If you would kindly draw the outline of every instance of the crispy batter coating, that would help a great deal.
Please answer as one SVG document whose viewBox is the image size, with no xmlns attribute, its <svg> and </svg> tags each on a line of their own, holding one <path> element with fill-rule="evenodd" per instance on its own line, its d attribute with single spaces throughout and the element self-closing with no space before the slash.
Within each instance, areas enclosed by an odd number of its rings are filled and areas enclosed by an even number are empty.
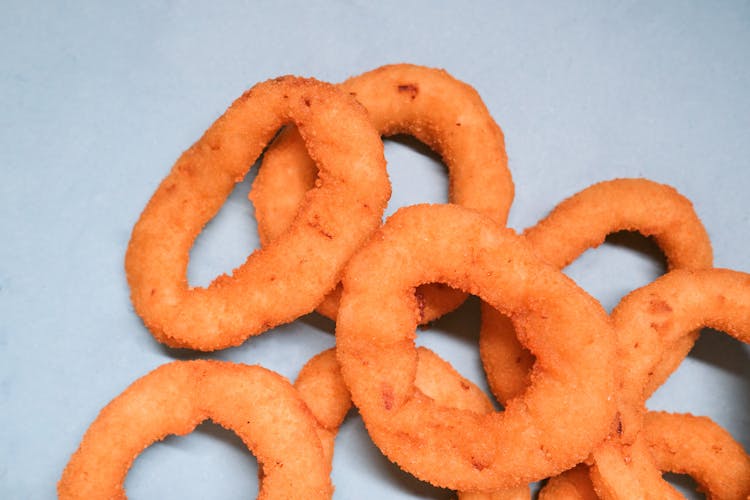
<svg viewBox="0 0 750 500">
<path fill-rule="evenodd" d="M 591 478 L 599 494 L 605 499 L 656 498 L 680 497 L 661 477 L 661 473 L 648 450 L 643 434 L 644 422 L 647 416 L 646 401 L 650 395 L 647 379 L 663 358 L 663 353 L 682 337 L 702 327 L 710 327 L 725 332 L 743 342 L 750 343 L 750 274 L 725 269 L 673 270 L 651 283 L 628 294 L 611 314 L 618 341 L 618 364 L 620 368 L 618 403 L 620 418 L 619 432 L 594 451 Z"/>
<path fill-rule="evenodd" d="M 598 500 L 599 498 L 595 491 L 589 475 L 589 469 L 584 463 L 577 466 L 549 479 L 539 493 L 539 500 Z"/>
<path fill-rule="evenodd" d="M 239 98 L 176 163 L 149 202 L 133 230 L 125 261 L 133 306 L 155 337 L 167 345 L 208 351 L 238 345 L 247 338 L 312 311 L 339 280 L 342 267 L 370 233 L 378 227 L 390 193 L 381 138 L 355 100 L 331 85 L 309 79 L 282 77 L 256 85 Z M 219 276 L 206 288 L 189 286 L 186 277 L 190 248 L 205 224 L 216 214 L 234 186 L 242 178 L 281 126 L 294 122 L 321 170 L 315 187 L 307 191 L 293 222 L 279 239 L 254 253 L 230 275 Z"/>
<path fill-rule="evenodd" d="M 512 178 L 508 169 L 503 134 L 475 90 L 442 70 L 407 64 L 396 64 L 384 66 L 347 80 L 339 86 L 355 97 L 365 107 L 374 126 L 383 135 L 407 134 L 420 140 L 440 155 L 449 169 L 449 202 L 477 210 L 491 217 L 500 224 L 505 224 L 514 193 Z M 310 157 L 296 129 L 288 127 L 269 147 L 250 194 L 255 210 L 261 242 L 264 246 L 277 239 L 291 223 L 306 193 L 314 184 L 317 172 L 316 163 Z M 418 291 L 423 305 L 421 322 L 426 323 L 456 308 L 466 298 L 465 294 L 441 285 L 422 286 Z M 340 287 L 319 305 L 317 311 L 334 320 L 340 298 Z"/>
<path fill-rule="evenodd" d="M 413 475 L 437 485 L 459 490 L 488 490 L 513 487 L 562 472 L 583 460 L 608 433 L 614 418 L 614 338 L 607 316 L 599 304 L 558 270 L 541 262 L 522 238 L 480 214 L 455 205 L 419 205 L 399 210 L 349 263 L 343 282 L 344 291 L 337 321 L 337 352 L 343 375 L 373 441 L 391 459 Z M 441 282 L 476 295 L 515 320 L 521 342 L 537 356 L 530 388 L 520 397 L 507 402 L 505 411 L 482 415 L 442 406 L 414 390 L 416 367 L 415 330 L 420 314 L 413 288 L 429 282 Z"/>
<path fill-rule="evenodd" d="M 329 349 L 311 358 L 300 372 L 295 385 L 301 396 L 311 410 L 319 425 L 319 434 L 329 461 L 333 458 L 335 437 L 342 422 L 351 407 L 351 398 L 343 379 L 334 349 Z M 460 375 L 452 366 L 426 347 L 417 348 L 418 362 L 415 383 L 415 388 L 442 405 L 482 413 L 493 412 L 493 406 L 484 393 L 474 384 Z M 528 486 L 524 485 L 512 489 L 492 492 L 458 492 L 458 499 L 463 500 L 529 500 L 530 494 Z"/>
<path fill-rule="evenodd" d="M 689 475 L 699 484 L 700 490 L 704 492 L 709 500 L 745 500 L 750 493 L 750 458 L 741 445 L 733 439 L 729 433 L 709 418 L 685 414 L 673 414 L 665 412 L 647 412 L 643 430 L 645 440 L 656 465 L 660 470 Z"/>
<path fill-rule="evenodd" d="M 560 203 L 549 215 L 532 227 L 522 233 L 540 258 L 559 268 L 567 266 L 586 250 L 600 245 L 608 234 L 623 230 L 634 231 L 653 237 L 665 255 L 670 269 L 704 269 L 712 267 L 712 249 L 709 237 L 690 201 L 671 187 L 645 179 L 617 179 L 592 185 Z M 529 374 L 535 358 L 518 343 L 510 319 L 483 304 L 480 351 L 490 387 L 497 398 L 502 402 L 522 392 L 529 383 Z M 649 378 L 649 392 L 656 390 L 678 366 L 692 347 L 699 333 L 698 329 L 690 335 L 681 337 L 671 348 L 663 361 Z"/>
<path fill-rule="evenodd" d="M 662 477 L 662 473 L 657 467 L 645 442 L 640 435 L 632 442 L 626 443 L 617 435 L 613 434 L 600 446 L 592 454 L 590 476 L 593 486 L 599 497 L 605 500 L 629 500 L 635 498 L 646 500 L 680 500 L 684 497 L 667 482 Z"/>
<path fill-rule="evenodd" d="M 160 367 L 135 382 L 105 407 L 86 432 L 78 449 L 72 456 L 58 484 L 59 499 L 99 499 L 126 498 L 123 486 L 126 475 L 135 457 L 151 444 L 170 435 L 186 435 L 207 418 L 235 432 L 255 455 L 263 472 L 258 499 L 331 498 L 330 467 L 316 433 L 316 421 L 292 385 L 280 375 L 261 367 L 214 361 L 175 361 Z"/>
<path fill-rule="evenodd" d="M 709 327 L 722 331 L 746 343 L 750 343 L 750 274 L 726 269 L 710 269 L 706 270 L 674 270 L 645 286 L 628 294 L 612 312 L 612 318 L 618 338 L 618 357 L 622 375 L 619 392 L 623 405 L 621 416 L 623 423 L 623 435 L 626 440 L 633 438 L 631 432 L 638 432 L 650 387 L 643 383 L 662 361 L 664 353 L 681 338 L 700 328 Z"/>
</svg>

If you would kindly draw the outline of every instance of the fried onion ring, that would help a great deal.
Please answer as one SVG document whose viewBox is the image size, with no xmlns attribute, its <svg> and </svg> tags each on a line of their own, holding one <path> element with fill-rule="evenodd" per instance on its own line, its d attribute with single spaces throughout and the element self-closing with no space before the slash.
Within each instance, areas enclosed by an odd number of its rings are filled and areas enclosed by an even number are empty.
<svg viewBox="0 0 750 500">
<path fill-rule="evenodd" d="M 637 498 L 653 499 L 684 498 L 662 478 L 662 472 L 669 472 L 690 475 L 698 484 L 709 500 L 745 500 L 750 493 L 750 458 L 739 443 L 734 440 L 731 435 L 707 417 L 699 417 L 687 414 L 672 414 L 664 412 L 647 412 L 641 430 L 632 444 L 625 444 L 620 440 L 613 440 L 605 446 L 600 447 L 594 454 L 595 460 L 590 472 L 594 487 L 604 499 L 624 499 Z"/>
<path fill-rule="evenodd" d="M 407 64 L 384 66 L 347 80 L 339 86 L 354 96 L 365 107 L 374 126 L 383 135 L 407 134 L 420 140 L 441 156 L 449 171 L 449 201 L 480 211 L 500 224 L 505 224 L 514 192 L 513 183 L 508 169 L 503 134 L 475 90 L 442 70 Z M 306 193 L 314 184 L 317 170 L 295 129 L 289 128 L 281 133 L 266 153 L 250 194 L 254 206 L 261 243 L 265 246 L 278 238 L 292 222 Z M 430 285 L 419 288 L 423 313 L 420 322 L 426 323 L 454 309 L 464 301 L 467 295 L 440 285 Z M 340 286 L 316 308 L 322 314 L 335 320 L 340 294 Z"/>
<path fill-rule="evenodd" d="M 320 441 L 317 436 L 315 420 L 293 386 L 281 376 L 264 368 L 216 361 L 200 360 L 169 363 L 158 368 L 135 382 L 104 408 L 86 432 L 78 449 L 72 456 L 58 484 L 59 499 L 95 499 L 126 498 L 123 486 L 127 472 L 136 456 L 151 444 L 171 434 L 184 435 L 191 432 L 198 424 L 207 419 L 235 432 L 255 455 L 263 472 L 258 498 L 330 498 L 332 494 L 330 479 L 330 462 L 326 461 Z"/>
<path fill-rule="evenodd" d="M 335 437 L 342 422 L 351 407 L 351 397 L 342 377 L 334 349 L 329 349 L 311 358 L 302 369 L 295 383 L 295 387 L 312 412 L 319 425 L 319 435 L 329 462 L 332 460 Z M 427 348 L 419 347 L 417 351 L 418 358 L 415 387 L 427 396 L 444 406 L 482 413 L 494 412 L 493 406 L 485 394 L 474 384 L 460 375 L 451 365 Z M 529 500 L 530 494 L 528 486 L 524 485 L 512 489 L 493 492 L 458 492 L 458 500 Z"/>
<path fill-rule="evenodd" d="M 549 215 L 534 226 L 524 231 L 523 235 L 541 259 L 559 268 L 567 266 L 586 250 L 600 245 L 608 234 L 624 230 L 633 231 L 653 237 L 665 255 L 669 269 L 704 269 L 712 267 L 713 256 L 709 237 L 690 201 L 671 187 L 645 179 L 617 179 L 592 185 L 560 203 Z M 483 305 L 480 341 L 480 353 L 492 392 L 501 403 L 522 392 L 529 383 L 529 374 L 534 361 L 533 356 L 518 343 L 510 321 L 490 307 Z M 663 361 L 648 379 L 651 393 L 664 382 L 689 352 L 699 333 L 698 329 L 689 336 L 682 337 L 671 348 Z"/>
<path fill-rule="evenodd" d="M 624 443 L 620 436 L 612 434 L 605 443 L 597 448 L 592 454 L 591 466 L 589 472 L 593 486 L 599 497 L 605 500 L 629 500 L 635 498 L 647 500 L 678 500 L 683 499 L 682 495 L 671 485 L 662 478 L 662 473 L 656 465 L 650 452 L 645 442 L 639 433 L 634 442 Z"/>
<path fill-rule="evenodd" d="M 714 500 L 745 500 L 750 493 L 750 458 L 741 445 L 735 441 L 729 433 L 710 419 L 688 414 L 672 414 L 664 412 L 648 412 L 645 418 L 643 431 L 645 440 L 659 470 L 689 475 L 699 484 L 700 490 L 706 493 L 708 498 Z"/>
<path fill-rule="evenodd" d="M 566 471 L 559 475 L 549 479 L 543 488 L 539 491 L 539 500 L 599 500 L 599 496 L 597 495 L 589 476 L 589 468 L 584 464 L 580 464 L 575 467 Z"/>
<path fill-rule="evenodd" d="M 611 313 L 618 341 L 618 358 L 622 373 L 620 392 L 623 405 L 621 413 L 626 441 L 630 438 L 629 431 L 639 431 L 640 425 L 628 425 L 629 416 L 637 423 L 644 410 L 646 400 L 650 397 L 649 386 L 644 383 L 662 360 L 665 353 L 683 337 L 700 328 L 707 327 L 722 331 L 745 343 L 750 343 L 750 274 L 726 269 L 711 269 L 707 270 L 674 270 L 643 287 L 628 294 Z"/>
<path fill-rule="evenodd" d="M 436 485 L 458 490 L 489 490 L 513 487 L 562 472 L 583 460 L 609 432 L 614 416 L 614 343 L 612 329 L 601 306 L 559 271 L 539 261 L 522 238 L 480 214 L 454 205 L 419 205 L 399 210 L 349 263 L 343 281 L 344 291 L 337 321 L 337 354 L 346 384 L 375 444 L 393 461 L 412 474 Z M 537 355 L 531 386 L 522 396 L 508 401 L 504 412 L 483 415 L 441 406 L 415 389 L 416 357 L 414 338 L 420 311 L 414 293 L 416 285 L 438 281 L 479 296 L 494 307 L 512 317 L 522 343 Z"/>
<path fill-rule="evenodd" d="M 669 348 L 690 332 L 702 327 L 711 327 L 726 333 L 745 343 L 750 343 L 750 274 L 724 269 L 703 270 L 673 270 L 646 286 L 627 294 L 611 314 L 618 342 L 618 364 L 620 371 L 618 402 L 620 417 L 620 432 L 594 451 L 591 479 L 603 498 L 626 499 L 650 492 L 659 491 L 653 498 L 667 498 L 671 487 L 662 479 L 658 468 L 648 452 L 642 434 L 646 412 L 646 401 L 650 395 L 648 381 L 650 374 L 658 365 Z"/>
<path fill-rule="evenodd" d="M 283 77 L 256 85 L 240 97 L 179 160 L 155 192 L 133 230 L 126 257 L 125 265 L 134 307 L 156 339 L 168 345 L 209 351 L 237 345 L 247 338 L 312 311 L 339 280 L 342 267 L 367 236 L 379 225 L 390 193 L 381 139 L 367 119 L 365 111 L 349 96 L 330 85 L 310 79 Z M 190 247 L 204 225 L 217 213 L 224 201 L 282 125 L 292 122 L 297 126 L 310 153 L 321 170 L 315 187 L 306 193 L 295 220 L 276 241 L 255 252 L 229 276 L 219 276 L 207 288 L 189 287 L 186 276 Z"/>
</svg>

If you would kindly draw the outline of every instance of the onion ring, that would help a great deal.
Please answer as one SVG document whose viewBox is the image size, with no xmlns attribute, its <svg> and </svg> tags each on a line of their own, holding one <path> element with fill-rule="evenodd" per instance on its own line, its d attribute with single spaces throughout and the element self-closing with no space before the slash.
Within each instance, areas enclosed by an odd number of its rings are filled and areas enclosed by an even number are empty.
<svg viewBox="0 0 750 500">
<path fill-rule="evenodd" d="M 600 498 L 607 500 L 629 500 L 633 498 L 642 498 L 646 500 L 682 500 L 682 496 L 675 488 L 662 478 L 662 473 L 656 465 L 646 444 L 639 434 L 635 441 L 626 444 L 618 435 L 613 435 L 593 452 L 589 474 L 593 485 Z"/>
<path fill-rule="evenodd" d="M 589 469 L 584 463 L 577 466 L 549 479 L 543 488 L 539 492 L 539 500 L 599 500 L 599 496 L 597 495 L 589 476 Z"/>
<path fill-rule="evenodd" d="M 722 331 L 745 343 L 750 343 L 750 275 L 737 271 L 722 269 L 703 270 L 674 270 L 643 287 L 628 294 L 612 312 L 612 318 L 618 338 L 618 362 L 622 367 L 622 378 L 620 391 L 623 407 L 621 414 L 624 426 L 623 433 L 627 442 L 631 437 L 630 430 L 637 432 L 641 425 L 629 425 L 629 419 L 639 423 L 646 401 L 651 394 L 644 383 L 662 360 L 664 353 L 683 337 L 700 328 L 709 327 Z"/>
<path fill-rule="evenodd" d="M 256 85 L 239 98 L 178 161 L 152 197 L 133 230 L 125 262 L 134 307 L 154 336 L 167 345 L 208 351 L 238 345 L 248 337 L 312 311 L 339 280 L 342 266 L 370 233 L 378 226 L 390 193 L 381 139 L 368 121 L 364 110 L 349 96 L 330 85 L 310 79 L 283 77 Z M 297 125 L 312 156 L 320 167 L 319 183 L 308 192 L 294 222 L 275 243 L 253 253 L 231 276 L 221 275 L 206 288 L 189 287 L 186 276 L 190 246 L 204 225 L 216 214 L 237 181 L 241 179 L 280 127 L 290 121 Z"/>
<path fill-rule="evenodd" d="M 636 231 L 645 236 L 652 236 L 666 256 L 669 269 L 704 269 L 712 267 L 712 249 L 708 234 L 689 201 L 672 187 L 643 179 L 616 179 L 592 185 L 560 203 L 549 215 L 534 226 L 524 231 L 523 235 L 540 258 L 559 268 L 565 267 L 586 250 L 600 245 L 608 234 L 623 230 Z M 480 353 L 491 390 L 501 403 L 522 392 L 529 383 L 529 374 L 534 361 L 533 356 L 519 345 L 509 320 L 490 307 L 482 304 L 482 324 L 480 336 Z M 669 351 L 664 360 L 648 379 L 651 393 L 664 382 L 689 352 L 699 333 L 697 329 L 692 335 L 681 338 Z"/>
<path fill-rule="evenodd" d="M 349 79 L 339 86 L 351 94 L 365 107 L 374 126 L 383 135 L 407 134 L 416 138 L 441 155 L 448 168 L 450 185 L 449 201 L 480 211 L 491 217 L 499 224 L 505 224 L 514 192 L 513 184 L 507 164 L 503 133 L 474 89 L 441 70 L 408 64 L 395 64 L 381 67 Z M 296 129 L 290 128 L 283 131 L 267 151 L 249 196 L 254 204 L 261 244 L 265 246 L 278 238 L 291 223 L 306 192 L 315 182 L 317 165 L 310 159 Z M 427 323 L 455 308 L 465 300 L 467 295 L 437 284 L 419 288 L 422 310 L 421 323 Z M 322 314 L 335 320 L 340 294 L 340 286 L 316 308 Z"/>
<path fill-rule="evenodd" d="M 730 434 L 707 417 L 700 417 L 687 414 L 672 414 L 664 412 L 647 412 L 643 429 L 644 438 L 658 468 L 663 471 L 689 475 L 699 484 L 699 489 L 707 494 L 707 498 L 715 500 L 745 500 L 750 493 L 750 458 L 741 445 L 734 440 Z"/>
<path fill-rule="evenodd" d="M 281 376 L 264 368 L 216 361 L 201 360 L 169 363 L 158 368 L 135 382 L 104 408 L 86 432 L 78 449 L 72 456 L 58 484 L 59 499 L 125 498 L 123 485 L 127 472 L 136 456 L 146 447 L 170 434 L 184 435 L 192 431 L 200 422 L 209 419 L 235 432 L 255 455 L 263 472 L 259 498 L 330 498 L 333 490 L 330 481 L 330 462 L 326 461 L 320 441 L 317 436 L 315 420 L 293 386 Z"/>
<path fill-rule="evenodd" d="M 302 369 L 295 383 L 295 387 L 319 424 L 319 435 L 329 462 L 332 460 L 335 437 L 342 422 L 351 407 L 351 397 L 343 379 L 334 349 L 329 349 L 311 358 Z M 493 406 L 485 394 L 474 384 L 460 375 L 451 365 L 427 348 L 419 347 L 417 351 L 418 359 L 415 386 L 418 390 L 442 405 L 482 413 L 494 412 Z M 513 489 L 491 492 L 458 492 L 458 500 L 529 500 L 530 494 L 528 486 L 524 485 Z"/>
<path fill-rule="evenodd" d="M 337 354 L 346 384 L 376 446 L 406 471 L 433 484 L 458 490 L 489 490 L 513 487 L 562 472 L 583 460 L 607 434 L 614 417 L 614 339 L 608 319 L 600 305 L 562 273 L 538 260 L 522 238 L 478 213 L 453 205 L 418 205 L 399 210 L 349 263 L 343 280 L 344 292 L 337 320 Z M 415 391 L 416 356 L 413 338 L 420 311 L 413 292 L 417 284 L 439 282 L 476 294 L 513 319 L 521 339 L 538 357 L 530 387 L 523 395 L 508 402 L 504 412 L 485 415 L 443 407 Z"/>
<path fill-rule="evenodd" d="M 628 294 L 611 313 L 618 341 L 618 364 L 621 374 L 618 402 L 620 417 L 620 432 L 593 452 L 592 481 L 603 498 L 626 499 L 638 494 L 638 488 L 644 492 L 660 489 L 659 498 L 665 498 L 671 487 L 663 480 L 649 453 L 642 451 L 647 447 L 641 436 L 646 412 L 646 401 L 650 394 L 647 381 L 667 350 L 684 336 L 701 327 L 711 327 L 726 333 L 745 343 L 750 343 L 750 274 L 724 269 L 703 270 L 673 270 L 649 284 Z"/>
</svg>

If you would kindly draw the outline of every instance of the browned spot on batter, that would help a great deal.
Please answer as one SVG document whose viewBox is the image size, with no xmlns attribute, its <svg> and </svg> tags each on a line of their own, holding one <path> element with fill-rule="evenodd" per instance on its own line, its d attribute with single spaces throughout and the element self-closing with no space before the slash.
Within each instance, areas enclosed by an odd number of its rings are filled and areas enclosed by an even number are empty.
<svg viewBox="0 0 750 500">
<path fill-rule="evenodd" d="M 471 461 L 472 465 L 476 470 L 481 471 L 489 466 L 485 463 L 473 456 Z"/>
<path fill-rule="evenodd" d="M 311 106 L 311 102 L 310 99 L 306 99 L 308 98 L 304 99 L 304 102 L 307 107 L 310 107 Z"/>
<path fill-rule="evenodd" d="M 652 322 L 650 325 L 652 329 L 661 334 L 667 332 L 671 327 L 672 322 L 669 320 L 661 322 Z"/>
<path fill-rule="evenodd" d="M 468 390 L 470 389 L 470 385 L 465 381 L 461 380 L 460 383 L 461 388 L 464 390 Z"/>
<path fill-rule="evenodd" d="M 416 98 L 419 92 L 418 86 L 415 84 L 402 84 L 398 86 L 398 92 L 409 93 L 412 100 Z"/>
<path fill-rule="evenodd" d="M 670 307 L 668 303 L 660 299 L 651 299 L 649 306 L 649 312 L 657 314 L 663 313 L 667 313 L 672 312 L 672 308 Z"/>
<path fill-rule="evenodd" d="M 416 299 L 419 312 L 419 323 L 421 324 L 424 320 L 425 314 L 424 316 L 425 304 L 425 299 L 423 295 L 418 290 L 415 294 Z"/>
<path fill-rule="evenodd" d="M 326 230 L 320 223 L 320 219 L 317 215 L 308 223 L 315 229 L 328 239 L 333 239 L 333 234 Z"/>
<path fill-rule="evenodd" d="M 515 360 L 516 364 L 517 364 L 521 363 L 522 359 L 522 357 L 521 356 L 517 356 Z"/>
<path fill-rule="evenodd" d="M 456 122 L 456 123 L 455 125 L 459 127 L 462 125 L 460 122 Z"/>
<path fill-rule="evenodd" d="M 185 175 L 189 177 L 194 175 L 195 166 L 191 163 L 187 162 L 184 163 L 182 163 L 177 167 L 178 171 Z"/>
<path fill-rule="evenodd" d="M 394 399 L 393 388 L 388 384 L 383 384 L 381 391 L 382 398 L 383 402 L 383 405 L 386 410 L 391 410 L 393 406 Z"/>
</svg>

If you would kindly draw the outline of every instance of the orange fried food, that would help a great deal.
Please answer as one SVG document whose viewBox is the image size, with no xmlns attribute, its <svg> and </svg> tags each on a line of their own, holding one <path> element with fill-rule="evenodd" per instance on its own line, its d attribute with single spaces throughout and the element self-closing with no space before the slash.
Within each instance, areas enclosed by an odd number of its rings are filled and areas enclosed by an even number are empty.
<svg viewBox="0 0 750 500">
<path fill-rule="evenodd" d="M 559 268 L 567 266 L 585 251 L 603 243 L 607 235 L 622 230 L 634 231 L 653 237 L 665 255 L 670 269 L 704 269 L 712 267 L 712 248 L 707 232 L 688 199 L 671 187 L 645 179 L 615 179 L 590 186 L 559 204 L 550 214 L 534 226 L 525 230 L 523 235 L 541 259 Z M 483 304 L 480 352 L 491 389 L 501 402 L 521 393 L 528 384 L 534 357 L 517 342 L 510 320 Z M 699 334 L 698 330 L 682 338 L 668 351 L 667 359 L 654 369 L 649 382 L 652 391 L 659 387 L 686 356 Z"/>
<path fill-rule="evenodd" d="M 263 472 L 258 499 L 288 499 L 299 498 L 322 499 L 331 498 L 330 467 L 316 432 L 316 422 L 292 385 L 280 375 L 258 366 L 249 366 L 225 362 L 201 360 L 169 363 L 158 368 L 135 382 L 104 408 L 86 432 L 79 447 L 66 466 L 58 485 L 59 499 L 100 499 L 125 498 L 123 483 L 133 461 L 147 446 L 172 434 L 183 435 L 192 431 L 198 424 L 207 419 L 235 432 L 255 455 Z"/>
<path fill-rule="evenodd" d="M 203 350 L 214 350 L 240 344 L 247 338 L 312 311 L 339 280 L 342 267 L 370 233 L 379 226 L 390 192 L 381 139 L 367 118 L 364 109 L 349 96 L 327 83 L 292 77 L 282 77 L 256 85 L 240 97 L 177 162 L 159 186 L 134 227 L 126 256 L 125 264 L 133 305 L 153 335 L 166 345 Z M 240 181 L 281 126 L 294 122 L 320 169 L 317 184 L 305 194 L 296 217 L 282 236 L 254 253 L 230 275 L 219 276 L 207 288 L 189 287 L 186 276 L 190 246 L 205 224 L 217 213 L 236 182 Z"/>
<path fill-rule="evenodd" d="M 407 64 L 395 64 L 381 67 L 349 79 L 338 86 L 352 95 L 368 110 L 368 115 L 375 128 L 383 135 L 407 134 L 420 140 L 440 155 L 449 169 L 449 202 L 477 210 L 491 217 L 499 224 L 505 224 L 514 193 L 513 183 L 508 169 L 503 135 L 476 91 L 442 70 Z M 255 207 L 261 241 L 264 246 L 279 238 L 290 225 L 307 192 L 314 184 L 317 172 L 316 162 L 311 159 L 296 129 L 288 128 L 278 137 L 267 151 L 250 195 Z M 443 286 L 431 285 L 419 288 L 422 307 L 420 322 L 426 323 L 457 307 L 467 295 Z M 318 311 L 335 320 L 340 294 L 339 288 L 318 306 Z"/>
<path fill-rule="evenodd" d="M 329 461 L 332 459 L 335 437 L 342 422 L 351 406 L 351 398 L 342 377 L 334 349 L 329 349 L 311 358 L 301 370 L 296 382 L 295 386 L 315 417 L 319 425 L 319 434 Z M 493 407 L 485 394 L 474 384 L 455 371 L 452 366 L 427 348 L 421 347 L 417 349 L 418 358 L 415 387 L 424 394 L 443 406 L 483 413 L 493 412 Z M 530 495 L 528 486 L 524 485 L 513 489 L 486 493 L 482 492 L 458 492 L 459 500 L 528 500 Z"/>
<path fill-rule="evenodd" d="M 599 494 L 606 499 L 651 498 L 679 497 L 667 483 L 661 479 L 661 473 L 649 451 L 643 435 L 644 422 L 647 416 L 645 403 L 652 392 L 648 382 L 650 375 L 664 358 L 663 354 L 682 338 L 701 327 L 710 327 L 727 333 L 745 343 L 750 343 L 750 274 L 722 269 L 703 270 L 673 270 L 646 286 L 627 294 L 611 314 L 618 342 L 619 388 L 617 395 L 620 418 L 619 432 L 593 452 L 592 480 Z"/>
<path fill-rule="evenodd" d="M 594 489 L 589 476 L 589 469 L 584 463 L 577 466 L 549 479 L 539 493 L 539 500 L 598 500 L 599 498 Z"/>
<path fill-rule="evenodd" d="M 646 383 L 651 373 L 662 361 L 666 352 L 682 338 L 699 328 L 708 327 L 722 331 L 745 343 L 750 343 L 750 274 L 726 269 L 695 270 L 673 270 L 650 284 L 628 294 L 611 313 L 618 340 L 618 356 L 622 374 L 620 392 L 623 403 L 622 416 L 626 441 L 630 436 L 630 429 L 638 431 L 639 425 L 628 425 L 628 417 L 639 423 L 647 400 L 651 394 L 651 387 Z"/>
<path fill-rule="evenodd" d="M 688 414 L 672 414 L 664 412 L 648 412 L 645 417 L 643 432 L 649 450 L 658 468 L 663 471 L 690 475 L 710 500 L 745 500 L 750 494 L 750 457 L 738 442 L 734 440 L 730 434 L 710 419 Z"/>
<path fill-rule="evenodd" d="M 614 337 L 606 314 L 597 302 L 556 269 L 541 262 L 522 238 L 478 213 L 455 205 L 420 205 L 399 210 L 351 261 L 344 276 L 342 300 L 336 326 L 337 354 L 345 381 L 376 446 L 405 470 L 433 484 L 459 490 L 489 490 L 514 487 L 562 472 L 583 460 L 608 433 L 614 418 Z M 416 356 L 414 337 L 420 314 L 414 290 L 417 285 L 438 281 L 477 295 L 512 318 L 522 344 L 537 356 L 531 385 L 524 394 L 507 402 L 505 411 L 482 414 L 442 406 L 415 390 Z"/>
</svg>

